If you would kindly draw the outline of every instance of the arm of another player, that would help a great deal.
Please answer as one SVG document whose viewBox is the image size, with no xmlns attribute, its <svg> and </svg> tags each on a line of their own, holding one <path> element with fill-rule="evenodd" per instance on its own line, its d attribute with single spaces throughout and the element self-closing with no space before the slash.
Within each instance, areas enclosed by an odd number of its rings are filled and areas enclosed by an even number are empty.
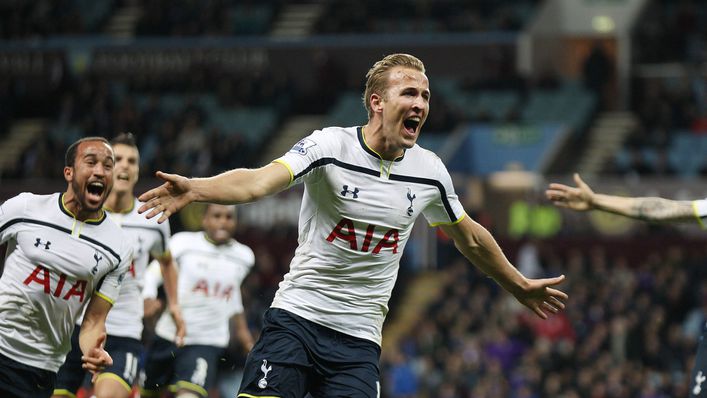
<svg viewBox="0 0 707 398">
<path fill-rule="evenodd" d="M 564 275 L 559 277 L 544 279 L 529 279 L 522 275 L 507 259 L 491 234 L 482 226 L 467 216 L 456 224 L 440 226 L 446 234 L 452 238 L 458 250 L 478 268 L 487 275 L 491 277 L 506 290 L 515 296 L 518 301 L 535 312 L 541 319 L 547 319 L 546 310 L 555 313 L 565 308 L 564 302 L 569 297 L 565 293 L 552 287 L 561 283 L 564 279 Z"/>
<path fill-rule="evenodd" d="M 98 373 L 106 367 L 112 365 L 112 359 L 108 353 L 104 350 L 104 346 L 106 338 L 105 321 L 112 304 L 95 293 L 91 299 L 86 310 L 81 326 L 79 337 L 79 343 L 82 354 L 82 368 L 92 373 L 95 379 Z"/>
<path fill-rule="evenodd" d="M 178 272 L 172 256 L 168 254 L 158 259 L 162 276 L 164 289 L 167 300 L 167 309 L 170 313 L 174 321 L 176 327 L 175 340 L 175 344 L 181 347 L 184 343 L 184 337 L 186 334 L 186 327 L 179 304 L 178 295 Z"/>
<path fill-rule="evenodd" d="M 254 339 L 248 327 L 246 318 L 244 313 L 240 313 L 234 314 L 231 318 L 232 327 L 231 328 L 233 334 L 231 340 L 235 337 L 238 341 L 245 352 L 246 353 L 250 352 L 254 344 Z"/>
<path fill-rule="evenodd" d="M 578 174 L 574 174 L 574 179 L 577 186 L 573 187 L 557 183 L 551 183 L 546 191 L 546 197 L 553 202 L 556 206 L 563 207 L 578 211 L 585 211 L 595 209 L 617 214 L 632 218 L 650 221 L 690 221 L 696 219 L 696 214 L 691 201 L 679 201 L 653 197 L 622 197 L 595 193 L 581 178 Z"/>
<path fill-rule="evenodd" d="M 290 185 L 292 176 L 285 165 L 274 162 L 258 169 L 234 169 L 209 178 L 187 178 L 179 175 L 157 172 L 157 176 L 166 182 L 162 185 L 143 194 L 139 197 L 139 201 L 146 202 L 139 209 L 140 214 L 150 210 L 146 217 L 150 218 L 163 213 L 157 222 L 162 222 L 191 202 L 205 202 L 229 204 L 235 204 L 252 202 L 285 189 Z"/>
</svg>

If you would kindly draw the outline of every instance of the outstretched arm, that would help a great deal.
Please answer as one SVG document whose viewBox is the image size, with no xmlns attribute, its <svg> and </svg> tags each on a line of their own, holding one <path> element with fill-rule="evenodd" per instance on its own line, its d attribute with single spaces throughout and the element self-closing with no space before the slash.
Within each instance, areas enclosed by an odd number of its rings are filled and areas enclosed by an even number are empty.
<svg viewBox="0 0 707 398">
<path fill-rule="evenodd" d="M 556 205 L 578 211 L 583 211 L 595 209 L 622 215 L 628 217 L 650 221 L 688 221 L 695 220 L 695 213 L 691 201 L 678 201 L 654 197 L 622 197 L 595 193 L 576 173 L 574 179 L 577 186 L 573 187 L 557 183 L 551 183 L 546 191 L 546 197 Z"/>
<path fill-rule="evenodd" d="M 542 320 L 547 318 L 546 310 L 555 313 L 565 308 L 564 302 L 569 297 L 563 292 L 553 288 L 564 280 L 564 276 L 545 279 L 529 279 L 522 275 L 507 259 L 495 240 L 485 228 L 467 216 L 457 224 L 441 226 L 445 233 L 453 239 L 458 250 L 478 268 L 487 275 L 491 277 L 506 290 L 515 296 L 518 301 L 535 312 Z"/>
<path fill-rule="evenodd" d="M 187 178 L 179 175 L 157 172 L 157 176 L 166 182 L 162 185 L 143 194 L 139 197 L 139 201 L 146 202 L 139 209 L 140 213 L 148 211 L 147 219 L 163 213 L 157 222 L 163 222 L 186 205 L 192 202 L 203 202 L 233 204 L 252 202 L 285 189 L 290 183 L 290 173 L 286 166 L 279 163 L 274 162 L 258 169 L 234 169 L 209 178 Z"/>
</svg>

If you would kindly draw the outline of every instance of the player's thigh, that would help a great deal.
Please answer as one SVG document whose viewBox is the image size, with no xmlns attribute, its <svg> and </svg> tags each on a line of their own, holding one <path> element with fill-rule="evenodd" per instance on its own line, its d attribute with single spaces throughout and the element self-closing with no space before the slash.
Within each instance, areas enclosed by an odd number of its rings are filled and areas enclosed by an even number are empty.
<svg viewBox="0 0 707 398">
<path fill-rule="evenodd" d="M 173 380 L 177 391 L 184 390 L 192 392 L 206 398 L 208 389 L 215 384 L 218 368 L 218 361 L 223 356 L 224 352 L 223 348 L 200 345 L 185 346 L 180 349 L 175 362 L 174 376 Z"/>
<path fill-rule="evenodd" d="M 138 369 L 139 359 L 142 352 L 142 343 L 138 340 L 129 338 L 113 336 L 108 336 L 105 348 L 109 353 L 113 360 L 113 364 L 105 369 L 97 378 L 94 389 L 97 398 L 129 397 L 138 373 Z"/>
<path fill-rule="evenodd" d="M 165 339 L 159 337 L 155 337 L 153 343 L 147 352 L 145 362 L 144 370 L 145 376 L 141 386 L 141 396 L 146 397 L 157 396 L 156 392 L 168 385 L 172 377 L 174 369 L 174 362 L 179 350 L 175 344 Z"/>
<path fill-rule="evenodd" d="M 344 334 L 330 329 L 321 329 L 319 333 L 318 344 L 312 354 L 314 360 L 317 377 L 311 392 L 312 396 L 316 398 L 334 397 L 361 398 L 380 398 L 380 372 L 379 367 L 380 347 L 374 342 Z"/>
<path fill-rule="evenodd" d="M 45 370 L 32 367 L 22 364 L 0 354 L 0 396 L 4 398 L 48 398 L 52 395 L 56 381 L 56 373 Z"/>
<path fill-rule="evenodd" d="M 290 314 L 284 311 L 270 308 L 264 315 L 264 327 L 258 340 L 247 357 L 243 372 L 243 377 L 238 397 L 258 397 L 271 396 L 287 398 L 303 398 L 307 392 L 313 365 L 309 357 L 307 348 L 302 337 L 303 331 Z"/>
<path fill-rule="evenodd" d="M 73 397 L 83 383 L 86 376 L 86 372 L 82 367 L 82 355 L 78 341 L 79 331 L 79 327 L 75 327 L 71 340 L 71 349 L 67 355 L 64 363 L 59 370 L 57 374 L 57 380 L 53 394 L 57 396 L 62 396 Z"/>
</svg>

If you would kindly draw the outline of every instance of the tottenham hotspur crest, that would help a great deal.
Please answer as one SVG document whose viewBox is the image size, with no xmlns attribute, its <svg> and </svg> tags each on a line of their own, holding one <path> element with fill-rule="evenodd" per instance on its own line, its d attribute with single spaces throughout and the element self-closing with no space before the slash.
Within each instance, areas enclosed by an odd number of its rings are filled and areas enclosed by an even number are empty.
<svg viewBox="0 0 707 398">
<path fill-rule="evenodd" d="M 258 387 L 262 389 L 264 389 L 268 386 L 267 377 L 268 373 L 272 370 L 272 365 L 268 366 L 267 361 L 268 360 L 263 360 L 263 364 L 261 366 L 261 370 L 264 374 L 262 378 L 258 381 Z"/>
<path fill-rule="evenodd" d="M 407 198 L 410 202 L 410 206 L 407 209 L 407 214 L 408 216 L 412 216 L 414 212 L 413 206 L 413 202 L 415 198 L 416 200 L 416 195 L 412 193 L 410 188 L 408 188 L 407 191 Z"/>
</svg>

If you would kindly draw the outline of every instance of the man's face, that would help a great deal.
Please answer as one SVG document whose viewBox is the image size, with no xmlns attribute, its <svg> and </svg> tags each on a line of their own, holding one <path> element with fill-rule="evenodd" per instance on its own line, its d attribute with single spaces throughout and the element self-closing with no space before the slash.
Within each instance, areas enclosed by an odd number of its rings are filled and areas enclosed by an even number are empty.
<svg viewBox="0 0 707 398">
<path fill-rule="evenodd" d="M 137 148 L 122 144 L 117 144 L 112 147 L 115 155 L 114 180 L 114 190 L 117 192 L 127 192 L 132 193 L 134 187 L 138 180 L 139 170 L 139 153 Z"/>
<path fill-rule="evenodd" d="M 90 211 L 97 211 L 101 209 L 113 185 L 114 152 L 109 145 L 100 141 L 87 141 L 79 144 L 73 167 L 64 167 L 64 178 L 68 182 L 83 210 Z"/>
<path fill-rule="evenodd" d="M 235 232 L 236 226 L 234 207 L 232 206 L 213 204 L 209 204 L 206 209 L 203 220 L 202 225 L 208 237 L 217 244 L 223 244 L 229 242 Z"/>
<path fill-rule="evenodd" d="M 399 147 L 406 148 L 413 147 L 429 112 L 429 101 L 430 97 L 429 82 L 425 74 L 417 70 L 403 67 L 394 67 L 389 71 L 388 88 L 381 100 L 383 124 L 383 129 L 387 134 L 392 143 Z"/>
</svg>

